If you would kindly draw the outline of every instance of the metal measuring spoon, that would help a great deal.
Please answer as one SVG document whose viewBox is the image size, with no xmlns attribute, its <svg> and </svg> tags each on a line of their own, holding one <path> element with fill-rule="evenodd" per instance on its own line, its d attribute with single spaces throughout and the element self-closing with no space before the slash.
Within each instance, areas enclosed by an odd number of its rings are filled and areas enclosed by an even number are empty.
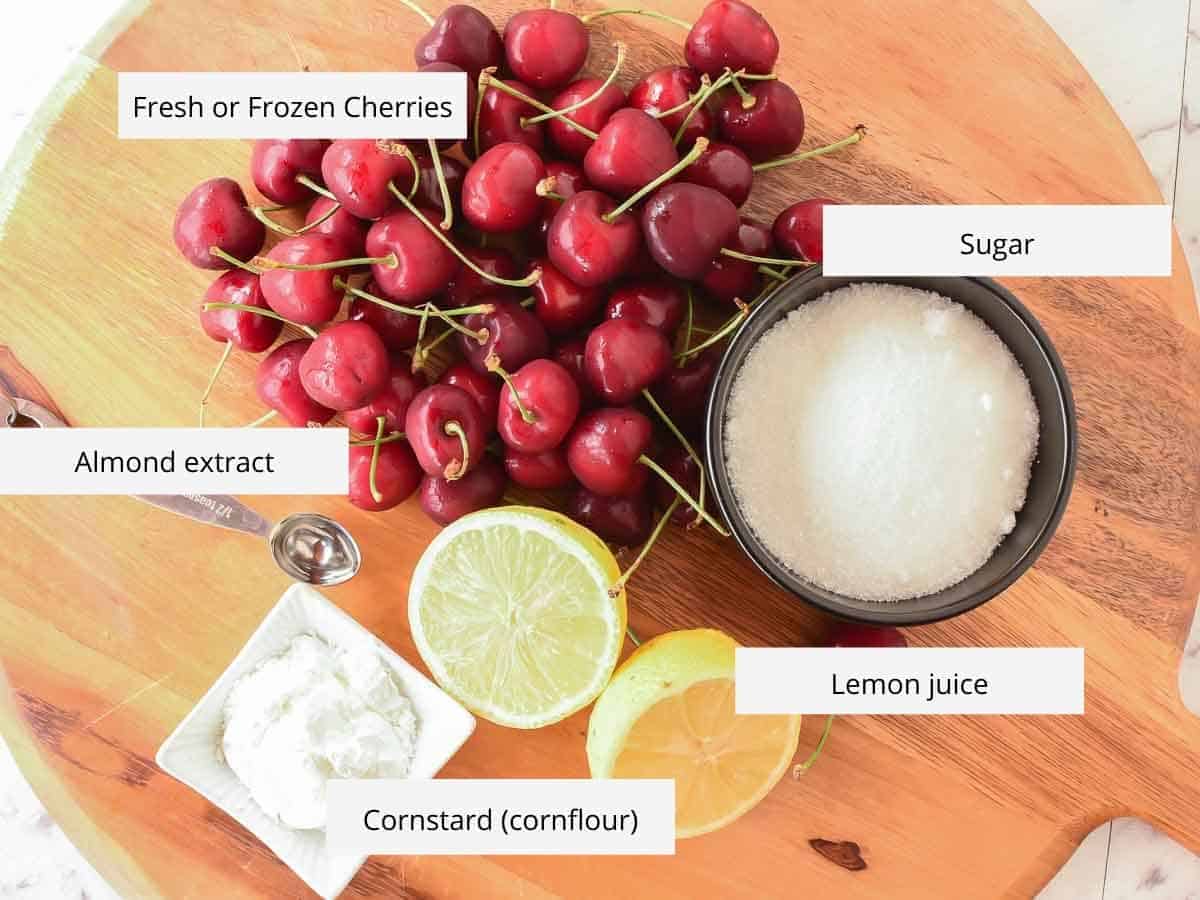
<svg viewBox="0 0 1200 900">
<path fill-rule="evenodd" d="M 268 541 L 273 559 L 282 571 L 293 579 L 315 585 L 336 585 L 347 581 L 357 573 L 361 565 L 361 552 L 355 540 L 343 526 L 328 517 L 314 513 L 297 513 L 286 517 L 274 525 L 235 498 L 223 495 L 136 495 L 136 499 L 202 523 L 259 536 Z M 9 397 L 0 389 L 0 427 L 13 427 L 23 418 L 40 427 L 67 427 L 65 422 L 41 405 L 19 398 Z"/>
</svg>

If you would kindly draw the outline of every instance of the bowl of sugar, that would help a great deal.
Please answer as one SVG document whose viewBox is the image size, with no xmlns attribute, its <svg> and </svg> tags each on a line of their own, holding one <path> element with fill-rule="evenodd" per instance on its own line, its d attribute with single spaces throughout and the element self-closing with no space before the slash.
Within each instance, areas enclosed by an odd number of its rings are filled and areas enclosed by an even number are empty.
<svg viewBox="0 0 1200 900">
<path fill-rule="evenodd" d="M 773 581 L 820 609 L 844 619 L 879 625 L 901 626 L 928 623 L 964 613 L 1003 592 L 1030 567 L 1049 541 L 1067 505 L 1074 475 L 1077 433 L 1072 393 L 1061 360 L 1040 324 L 1010 291 L 986 278 L 830 278 L 815 267 L 787 282 L 756 306 L 728 347 L 716 376 L 705 423 L 709 472 L 719 507 L 740 546 Z"/>
</svg>

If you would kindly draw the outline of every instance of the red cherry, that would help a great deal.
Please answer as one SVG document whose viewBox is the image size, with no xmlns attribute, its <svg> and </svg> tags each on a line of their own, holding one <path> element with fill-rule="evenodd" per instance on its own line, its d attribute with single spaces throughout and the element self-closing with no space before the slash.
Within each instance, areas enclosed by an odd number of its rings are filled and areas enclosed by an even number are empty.
<svg viewBox="0 0 1200 900">
<path fill-rule="evenodd" d="M 446 525 L 470 513 L 496 505 L 502 501 L 507 482 L 505 472 L 497 462 L 485 457 L 464 476 L 455 480 L 426 475 L 421 484 L 419 500 L 422 509 L 430 519 L 439 524 Z"/>
<path fill-rule="evenodd" d="M 586 287 L 595 287 L 613 280 L 628 271 L 637 257 L 640 241 L 638 222 L 635 216 L 626 214 L 618 216 L 611 222 L 604 221 L 603 216 L 617 207 L 608 196 L 597 191 L 587 190 L 576 194 L 562 204 L 550 226 L 547 238 L 547 252 L 554 266 L 574 283 Z"/>
<path fill-rule="evenodd" d="M 827 640 L 829 646 L 840 647 L 896 647 L 900 648 L 908 646 L 907 639 L 899 629 L 891 627 L 877 627 L 845 622 L 835 622 L 832 627 Z"/>
<path fill-rule="evenodd" d="M 546 175 L 545 166 L 537 152 L 523 143 L 507 142 L 492 147 L 483 153 L 468 171 L 463 184 L 461 202 L 465 219 L 480 230 L 489 233 L 506 233 L 526 229 L 535 222 L 541 211 L 541 198 L 536 192 L 537 185 Z"/>
<path fill-rule="evenodd" d="M 612 292 L 605 310 L 605 317 L 611 319 L 627 319 L 641 322 L 656 329 L 668 337 L 672 336 L 683 320 L 687 304 L 686 294 L 677 284 L 661 279 L 643 279 L 623 284 Z"/>
<path fill-rule="evenodd" d="M 477 138 L 481 152 L 504 142 L 516 142 L 523 143 L 539 152 L 543 150 L 545 142 L 543 123 L 523 124 L 523 120 L 538 115 L 539 111 L 527 103 L 493 87 L 485 91 L 481 101 L 478 120 Z M 525 96 L 531 96 L 535 93 L 530 87 L 520 81 L 506 80 L 502 82 Z"/>
<path fill-rule="evenodd" d="M 466 335 L 459 334 L 460 347 L 467 362 L 479 372 L 488 372 L 487 359 L 494 355 L 505 370 L 514 371 L 534 359 L 545 357 L 548 351 L 548 338 L 544 327 L 535 315 L 515 302 L 490 298 L 481 301 L 491 303 L 495 308 L 489 313 L 479 313 L 464 317 L 464 325 L 473 330 L 486 329 L 487 336 L 483 344 Z"/>
<path fill-rule="evenodd" d="M 481 276 L 468 266 L 462 264 L 445 290 L 446 306 L 459 308 L 479 303 L 485 297 L 508 299 L 521 299 L 517 289 L 499 285 Z M 462 247 L 464 255 L 488 274 L 507 279 L 518 279 L 520 275 L 516 261 L 510 252 L 501 248 Z"/>
<path fill-rule="evenodd" d="M 261 250 L 265 237 L 265 226 L 248 211 L 244 194 L 238 183 L 228 178 L 215 178 L 203 182 L 191 191 L 179 206 L 174 222 L 173 233 L 176 247 L 187 260 L 197 267 L 208 269 L 229 269 L 231 264 L 209 252 L 213 245 L 242 262 L 251 260 Z"/>
<path fill-rule="evenodd" d="M 586 340 L 585 361 L 587 377 L 594 391 L 604 402 L 614 405 L 623 405 L 631 402 L 646 388 L 661 377 L 671 363 L 672 355 L 670 344 L 658 329 L 633 319 L 622 318 L 606 320 L 593 329 Z"/>
<path fill-rule="evenodd" d="M 408 407 L 415 395 L 427 385 L 425 377 L 418 373 L 413 373 L 407 357 L 394 355 L 391 360 L 389 375 L 384 387 L 364 406 L 346 411 L 343 418 L 348 428 L 355 432 L 372 437 L 376 434 L 378 417 L 383 416 L 385 420 L 385 432 L 403 432 Z"/>
<path fill-rule="evenodd" d="M 647 540 L 653 528 L 653 510 L 643 491 L 627 496 L 604 496 L 579 487 L 571 497 L 568 508 L 568 516 L 591 530 L 606 542 L 626 546 L 640 544 Z"/>
<path fill-rule="evenodd" d="M 653 431 L 650 419 L 631 407 L 603 407 L 582 414 L 566 441 L 568 463 L 573 474 L 585 488 L 603 496 L 626 496 L 638 493 L 646 486 L 649 470 L 638 461 L 650 446 Z"/>
<path fill-rule="evenodd" d="M 656 114 L 675 108 L 686 101 L 701 88 L 700 74 L 687 66 L 667 66 L 648 73 L 629 91 L 628 105 L 655 116 L 672 137 L 689 114 L 690 108 L 681 110 L 659 118 Z M 679 143 L 680 148 L 690 148 L 698 136 L 711 136 L 715 129 L 715 118 L 705 103 L 690 118 Z"/>
<path fill-rule="evenodd" d="M 749 197 L 753 186 L 754 173 L 750 159 L 743 151 L 731 144 L 712 141 L 700 157 L 684 170 L 679 176 L 681 180 L 710 187 L 725 195 L 736 206 L 741 207 Z"/>
<path fill-rule="evenodd" d="M 705 8 L 690 30 L 685 45 L 685 57 L 691 67 L 715 79 L 727 67 L 735 72 L 741 69 L 753 74 L 768 74 L 773 71 L 779 52 L 779 40 L 768 22 L 753 8 L 740 0 L 713 0 Z"/>
<path fill-rule="evenodd" d="M 413 168 L 408 158 L 395 150 L 399 143 L 391 140 L 345 139 L 333 141 L 322 159 L 321 171 L 325 185 L 348 212 L 360 218 L 377 219 L 387 214 L 395 201 L 387 185 L 394 181 L 397 188 L 406 191 L 411 187 L 414 174 Z"/>
<path fill-rule="evenodd" d="M 670 366 L 653 388 L 653 395 L 677 426 L 685 432 L 696 432 L 701 426 L 705 416 L 715 374 L 723 355 L 720 347 L 712 347 L 693 355 L 683 366 Z"/>
<path fill-rule="evenodd" d="M 462 389 L 472 397 L 480 411 L 482 425 L 488 436 L 495 431 L 502 383 L 492 375 L 479 372 L 466 363 L 460 362 L 449 366 L 438 379 L 438 383 L 449 385 Z"/>
<path fill-rule="evenodd" d="M 579 412 L 579 392 L 569 372 L 549 359 L 538 359 L 530 362 L 512 374 L 501 391 L 497 423 L 498 434 L 507 446 L 528 453 L 540 453 L 558 447 L 571 429 Z M 531 421 L 526 420 L 525 415 L 531 416 Z"/>
<path fill-rule="evenodd" d="M 421 482 L 422 474 L 411 449 L 404 441 L 394 441 L 380 445 L 375 475 L 375 488 L 381 497 L 377 501 L 372 494 L 370 479 L 371 462 L 374 448 L 370 446 L 352 446 L 349 450 L 349 500 L 354 505 L 367 511 L 382 511 L 396 506 L 414 493 Z"/>
<path fill-rule="evenodd" d="M 434 63 L 449 63 L 468 73 L 468 85 L 477 82 L 481 69 L 501 66 L 504 58 L 504 47 L 499 34 L 488 17 L 478 9 L 464 4 L 454 4 L 446 9 L 437 17 L 427 33 L 418 40 L 414 49 L 414 62 L 419 69 Z M 474 105 L 467 107 L 473 111 Z"/>
<path fill-rule="evenodd" d="M 555 160 L 546 163 L 546 179 L 553 179 L 553 193 L 565 199 L 561 200 L 554 197 L 543 197 L 540 218 L 536 227 L 537 236 L 545 243 L 552 221 L 563 202 L 578 193 L 589 189 L 582 168 L 574 163 Z"/>
<path fill-rule="evenodd" d="M 583 165 L 589 184 L 612 195 L 624 197 L 632 194 L 667 171 L 679 161 L 678 153 L 671 137 L 659 121 L 638 109 L 620 109 L 610 117 L 585 154 Z"/>
<path fill-rule="evenodd" d="M 656 461 L 693 497 L 698 497 L 701 480 L 701 471 L 696 462 L 684 447 L 676 443 L 670 445 L 657 455 Z M 655 505 L 662 510 L 667 510 L 678 495 L 671 486 L 661 479 L 656 479 L 653 483 L 652 491 Z M 692 506 L 681 502 L 674 511 L 671 518 L 677 524 L 686 526 L 701 521 Z"/>
<path fill-rule="evenodd" d="M 713 189 L 689 183 L 669 184 L 655 192 L 643 208 L 641 218 L 642 230 L 647 247 L 657 264 L 676 277 L 691 280 L 702 278 L 714 258 L 734 237 L 739 221 L 736 207 L 727 197 Z"/>
<path fill-rule="evenodd" d="M 408 350 L 416 345 L 419 328 L 419 317 L 399 312 L 360 297 L 353 297 L 349 308 L 348 319 L 352 321 L 362 321 L 373 328 L 390 351 Z M 367 293 L 378 294 L 377 286 L 372 282 L 368 282 L 364 289 Z"/>
<path fill-rule="evenodd" d="M 350 410 L 367 404 L 379 394 L 387 384 L 390 368 L 387 351 L 382 341 L 370 326 L 362 322 L 343 321 L 329 327 L 313 340 L 300 362 L 300 378 L 306 392 L 319 403 L 331 409 Z"/>
<path fill-rule="evenodd" d="M 333 279 L 338 273 L 336 269 L 303 271 L 280 268 L 267 268 L 260 279 L 264 297 L 274 311 L 288 320 L 305 325 L 318 325 L 329 321 L 335 317 L 343 301 L 343 293 L 333 287 Z M 311 265 L 330 262 L 341 259 L 342 245 L 336 238 L 320 234 L 305 234 L 282 240 L 271 249 L 266 258 L 272 261 L 285 264 Z"/>
<path fill-rule="evenodd" d="M 581 408 L 590 408 L 598 402 L 589 382 L 586 373 L 585 355 L 586 345 L 584 338 L 576 338 L 559 343 L 552 351 L 551 358 L 569 372 L 575 382 L 580 394 Z"/>
<path fill-rule="evenodd" d="M 367 223 L 349 213 L 334 200 L 319 195 L 311 205 L 305 219 L 306 226 L 326 216 L 332 206 L 338 205 L 338 209 L 306 233 L 311 235 L 322 234 L 338 240 L 342 246 L 338 258 L 356 258 L 365 255 L 365 240 L 368 227 Z"/>
<path fill-rule="evenodd" d="M 625 105 L 625 94 L 617 84 L 609 84 L 591 101 L 567 114 L 572 121 L 594 132 L 599 132 L 614 113 Z M 567 123 L 560 116 L 546 121 L 547 133 L 551 143 L 563 155 L 574 160 L 583 160 L 593 143 L 592 139 Z M 572 106 L 594 95 L 604 84 L 604 80 L 597 78 L 585 78 L 574 82 L 554 97 L 548 104 L 558 111 Z"/>
<path fill-rule="evenodd" d="M 551 334 L 563 334 L 591 324 L 604 304 L 605 295 L 602 288 L 578 286 L 564 275 L 547 260 L 536 261 L 542 272 L 541 278 L 532 288 L 535 303 L 534 307 L 536 315 Z"/>
<path fill-rule="evenodd" d="M 373 224 L 367 233 L 366 252 L 370 257 L 385 257 L 393 253 L 397 264 L 375 263 L 371 270 L 376 284 L 385 297 L 400 303 L 417 303 L 425 301 L 445 290 L 460 266 L 458 259 L 411 211 L 402 210 L 386 216 Z M 430 210 L 421 210 L 428 220 L 439 216 Z"/>
<path fill-rule="evenodd" d="M 417 156 L 418 161 L 419 183 L 417 193 L 413 199 L 416 204 L 444 213 L 441 192 L 437 179 L 432 157 L 427 154 Z M 447 184 L 452 204 L 457 209 L 468 167 L 454 157 L 439 153 L 443 176 Z"/>
<path fill-rule="evenodd" d="M 407 411 L 404 431 L 420 466 L 428 475 L 457 479 L 483 461 L 486 437 L 479 408 L 474 398 L 462 389 L 446 384 L 435 384 L 419 392 L 413 399 Z M 464 442 L 467 447 L 464 459 Z"/>
<path fill-rule="evenodd" d="M 276 348 L 260 362 L 256 375 L 256 393 L 263 403 L 277 412 L 293 427 L 303 427 L 323 425 L 335 416 L 334 410 L 321 405 L 311 398 L 302 385 L 300 377 L 300 362 L 313 342 L 307 338 L 284 343 Z"/>
<path fill-rule="evenodd" d="M 773 226 L 773 237 L 780 250 L 792 258 L 821 262 L 823 258 L 823 208 L 828 205 L 836 205 L 840 201 L 824 198 L 812 198 L 790 205 L 778 215 Z"/>
<path fill-rule="evenodd" d="M 312 189 L 296 180 L 298 176 L 305 176 L 315 180 L 320 180 L 322 157 L 331 142 L 326 140 L 304 139 L 262 139 L 255 142 L 251 157 L 250 170 L 255 186 L 270 202 L 287 206 L 296 205 L 313 197 Z"/>
<path fill-rule="evenodd" d="M 207 335 L 217 341 L 228 341 L 240 350 L 255 353 L 268 349 L 279 336 L 283 325 L 279 320 L 255 314 L 225 309 L 214 309 L 200 312 L 201 326 Z M 203 303 L 227 303 L 262 309 L 269 308 L 261 290 L 259 277 L 244 270 L 234 269 L 223 273 L 208 287 L 203 298 Z"/>
<path fill-rule="evenodd" d="M 702 285 L 708 294 L 717 299 L 731 301 L 737 298 L 749 301 L 757 295 L 761 278 L 756 263 L 718 254 L 712 261 L 702 281 Z M 742 218 L 732 240 L 727 244 L 728 248 L 745 254 L 768 257 L 772 256 L 774 247 L 770 228 L 746 218 Z"/>
<path fill-rule="evenodd" d="M 718 118 L 721 134 L 724 140 L 741 148 L 753 162 L 759 162 L 792 153 L 802 143 L 805 127 L 803 106 L 794 91 L 780 80 L 756 82 L 748 91 L 756 99 L 753 106 L 746 109 L 737 93 L 730 93 L 718 106 Z"/>
<path fill-rule="evenodd" d="M 509 69 L 520 79 L 538 89 L 551 90 L 563 87 L 575 76 L 587 58 L 590 42 L 587 29 L 576 15 L 552 9 L 536 9 L 519 12 L 510 19 L 505 28 L 503 41 Z"/>
<path fill-rule="evenodd" d="M 574 478 L 567 463 L 565 450 L 560 446 L 538 453 L 525 453 L 508 446 L 505 450 L 505 468 L 510 479 L 519 486 L 535 490 L 547 490 L 565 487 L 573 482 Z"/>
</svg>

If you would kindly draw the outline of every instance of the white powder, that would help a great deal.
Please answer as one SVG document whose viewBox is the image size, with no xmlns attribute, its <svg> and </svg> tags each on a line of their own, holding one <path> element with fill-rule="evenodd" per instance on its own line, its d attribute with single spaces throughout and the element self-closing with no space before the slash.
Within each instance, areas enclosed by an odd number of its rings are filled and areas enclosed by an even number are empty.
<svg viewBox="0 0 1200 900">
<path fill-rule="evenodd" d="M 733 490 L 749 524 L 777 560 L 809 581 L 835 592 L 868 600 L 891 601 L 925 595 L 955 584 L 982 566 L 1015 523 L 1015 512 L 1022 507 L 1037 444 L 1038 414 L 1027 379 L 1009 350 L 982 321 L 962 306 L 933 293 L 887 284 L 858 284 L 839 289 L 796 309 L 761 337 L 737 374 L 728 406 L 725 449 Z"/>
<path fill-rule="evenodd" d="M 266 814 L 294 829 L 324 828 L 326 817 L 325 784 L 331 778 L 403 777 L 408 774 L 415 750 L 417 722 L 411 701 L 404 695 L 388 667 L 373 652 L 335 649 L 316 636 L 300 635 L 281 653 L 266 660 L 235 683 L 225 704 L 224 758 Z"/>
</svg>

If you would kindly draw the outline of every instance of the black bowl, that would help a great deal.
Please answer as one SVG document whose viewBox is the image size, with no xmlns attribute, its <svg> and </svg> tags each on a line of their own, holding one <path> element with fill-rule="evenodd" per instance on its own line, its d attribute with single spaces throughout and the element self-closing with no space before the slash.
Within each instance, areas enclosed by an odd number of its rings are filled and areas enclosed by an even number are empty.
<svg viewBox="0 0 1200 900">
<path fill-rule="evenodd" d="M 904 626 L 933 622 L 969 611 L 1005 590 L 1032 565 L 1051 538 L 1066 507 L 1074 477 L 1077 435 L 1074 405 L 1068 380 L 1059 356 L 1035 317 L 1007 290 L 990 279 L 959 277 L 896 278 L 825 278 L 817 266 L 781 285 L 775 292 L 757 304 L 728 347 L 715 378 L 707 412 L 706 436 L 710 475 L 720 509 L 740 546 L 774 582 L 820 609 L 841 618 L 876 625 Z M 840 287 L 861 282 L 884 282 L 935 292 L 964 305 L 992 328 L 1017 359 L 1030 383 L 1040 417 L 1039 442 L 1024 506 L 1017 514 L 1015 526 L 983 566 L 961 582 L 932 594 L 895 602 L 866 601 L 825 590 L 787 568 L 768 551 L 745 520 L 731 487 L 724 454 L 726 409 L 734 379 L 750 349 L 762 335 L 793 309 Z"/>
</svg>

